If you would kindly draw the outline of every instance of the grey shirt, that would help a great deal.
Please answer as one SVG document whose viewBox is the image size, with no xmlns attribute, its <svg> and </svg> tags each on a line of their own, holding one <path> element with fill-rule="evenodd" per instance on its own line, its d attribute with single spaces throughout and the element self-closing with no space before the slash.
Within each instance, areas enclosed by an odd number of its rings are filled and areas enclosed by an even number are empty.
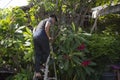
<svg viewBox="0 0 120 80">
<path fill-rule="evenodd" d="M 36 31 L 37 31 L 41 29 L 45 30 L 45 26 L 47 21 L 51 24 L 52 24 L 52 20 L 49 18 L 42 20 L 38 25 L 36 29 Z"/>
<path fill-rule="evenodd" d="M 38 36 L 42 35 L 41 34 L 41 31 L 44 32 L 43 30 L 45 30 L 45 26 L 47 21 L 51 24 L 52 24 L 52 22 L 51 18 L 49 18 L 42 20 L 38 25 L 36 28 L 36 29 L 33 30 L 33 37 Z"/>
</svg>

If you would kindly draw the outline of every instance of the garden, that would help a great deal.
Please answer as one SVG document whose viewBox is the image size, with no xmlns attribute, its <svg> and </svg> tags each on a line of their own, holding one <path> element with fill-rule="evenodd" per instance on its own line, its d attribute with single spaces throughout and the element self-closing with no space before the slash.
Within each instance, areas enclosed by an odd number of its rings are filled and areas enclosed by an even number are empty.
<svg viewBox="0 0 120 80">
<path fill-rule="evenodd" d="M 54 13 L 56 14 L 58 18 L 58 22 L 53 26 L 50 32 L 55 39 L 53 43 L 52 42 L 53 51 L 51 51 L 51 54 L 52 58 L 50 61 L 49 68 L 49 72 L 50 76 L 54 76 L 52 64 L 55 63 L 57 75 L 57 80 L 117 80 L 120 75 L 118 74 L 120 69 L 120 12 L 115 14 L 111 13 L 104 15 L 99 16 L 95 19 L 91 17 L 91 8 L 99 6 L 108 5 L 108 7 L 113 3 L 118 4 L 120 0 L 48 0 L 29 0 L 29 5 L 27 6 L 10 8 L 0 9 L 0 80 L 32 80 L 32 79 L 34 72 L 34 54 L 33 47 L 34 49 L 32 37 L 33 31 L 33 30 L 38 24 L 42 19 L 47 18 L 49 14 Z"/>
</svg>

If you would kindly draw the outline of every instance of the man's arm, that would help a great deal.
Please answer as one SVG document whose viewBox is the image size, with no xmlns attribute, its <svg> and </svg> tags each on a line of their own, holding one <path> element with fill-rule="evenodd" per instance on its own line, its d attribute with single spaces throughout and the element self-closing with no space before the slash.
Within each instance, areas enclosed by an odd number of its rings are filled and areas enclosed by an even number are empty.
<svg viewBox="0 0 120 80">
<path fill-rule="evenodd" d="M 45 31 L 49 39 L 50 39 L 50 32 L 49 34 L 50 30 L 49 32 L 51 23 L 47 21 L 45 27 Z"/>
</svg>

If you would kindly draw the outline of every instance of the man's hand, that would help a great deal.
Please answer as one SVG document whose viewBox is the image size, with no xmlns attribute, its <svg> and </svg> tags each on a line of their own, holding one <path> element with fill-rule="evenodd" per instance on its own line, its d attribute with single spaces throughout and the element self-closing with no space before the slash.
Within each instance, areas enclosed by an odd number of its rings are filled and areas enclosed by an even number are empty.
<svg viewBox="0 0 120 80">
<path fill-rule="evenodd" d="M 53 38 L 51 37 L 49 37 L 49 40 L 53 40 Z"/>
<path fill-rule="evenodd" d="M 50 25 L 50 24 L 47 20 L 45 27 L 45 31 L 47 35 L 48 39 L 50 37 L 49 33 Z"/>
<path fill-rule="evenodd" d="M 53 42 L 54 39 L 51 37 L 49 37 L 49 41 L 52 42 Z"/>
</svg>

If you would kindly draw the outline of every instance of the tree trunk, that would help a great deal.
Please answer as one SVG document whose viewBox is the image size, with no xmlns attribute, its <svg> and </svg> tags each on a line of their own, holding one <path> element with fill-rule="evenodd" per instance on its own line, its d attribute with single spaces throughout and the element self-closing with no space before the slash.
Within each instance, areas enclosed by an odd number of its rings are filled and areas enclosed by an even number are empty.
<svg viewBox="0 0 120 80">
<path fill-rule="evenodd" d="M 86 14 L 88 11 L 90 7 L 88 6 L 85 11 L 83 15 L 80 16 L 82 16 L 81 19 L 80 26 L 83 26 L 84 24 L 84 22 Z"/>
<path fill-rule="evenodd" d="M 92 28 L 90 33 L 92 34 L 93 31 L 97 29 L 97 21 L 99 17 L 99 13 L 98 11 L 97 18 L 96 16 L 95 21 Z"/>
</svg>

